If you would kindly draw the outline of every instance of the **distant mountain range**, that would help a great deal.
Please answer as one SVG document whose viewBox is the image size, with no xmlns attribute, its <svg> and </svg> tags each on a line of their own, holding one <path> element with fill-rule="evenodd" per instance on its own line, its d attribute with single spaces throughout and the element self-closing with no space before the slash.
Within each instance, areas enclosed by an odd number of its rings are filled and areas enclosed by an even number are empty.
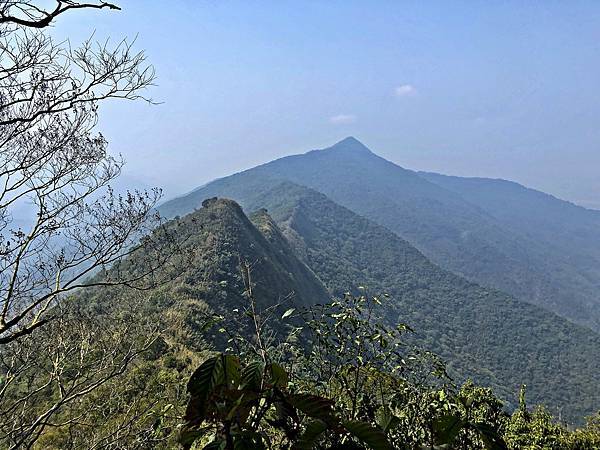
<svg viewBox="0 0 600 450">
<path fill-rule="evenodd" d="M 155 307 L 156 313 L 167 307 L 168 318 L 176 314 L 179 319 L 173 333 L 183 334 L 186 347 L 194 348 L 200 340 L 195 324 L 202 322 L 196 310 L 204 305 L 211 311 L 227 316 L 247 304 L 239 264 L 242 259 L 253 263 L 252 274 L 256 296 L 263 310 L 287 298 L 286 307 L 305 307 L 324 302 L 329 295 L 339 295 L 349 290 L 358 293 L 359 285 L 374 293 L 388 293 L 391 297 L 382 314 L 392 323 L 406 322 L 417 331 L 407 342 L 417 344 L 437 353 L 447 362 L 450 375 L 458 382 L 471 378 L 484 385 L 493 387 L 498 395 L 514 407 L 520 383 L 527 383 L 530 402 L 545 402 L 554 412 L 561 411 L 563 419 L 576 421 L 593 412 L 600 402 L 597 386 L 600 356 L 600 337 L 592 332 L 533 305 L 517 301 L 503 293 L 481 287 L 441 269 L 427 260 L 418 250 L 383 227 L 373 223 L 336 204 L 319 192 L 286 181 L 254 190 L 252 198 L 246 199 L 247 210 L 255 210 L 257 204 L 270 205 L 269 210 L 259 209 L 247 218 L 235 201 L 209 198 L 201 208 L 179 220 L 175 228 L 186 249 L 193 249 L 194 257 L 184 272 L 153 296 L 161 299 Z"/>
<path fill-rule="evenodd" d="M 413 245 L 440 266 L 477 283 L 502 290 L 522 300 L 542 307 L 596 331 L 600 331 L 600 211 L 590 210 L 508 181 L 479 178 L 460 178 L 407 170 L 376 155 L 354 138 L 349 137 L 329 148 L 283 158 L 213 182 L 184 196 L 165 203 L 160 210 L 167 216 L 186 214 L 199 206 L 208 195 L 225 195 L 240 201 L 260 183 L 286 180 L 321 192 L 333 201 L 374 222 L 384 226 Z"/>
</svg>

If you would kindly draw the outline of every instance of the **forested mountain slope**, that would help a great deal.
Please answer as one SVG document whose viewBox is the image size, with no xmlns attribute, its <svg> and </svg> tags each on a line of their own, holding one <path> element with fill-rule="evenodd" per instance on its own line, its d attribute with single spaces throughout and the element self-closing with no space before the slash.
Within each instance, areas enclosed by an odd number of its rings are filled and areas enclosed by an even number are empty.
<svg viewBox="0 0 600 450">
<path fill-rule="evenodd" d="M 62 331 L 50 328 L 24 348 L 35 356 L 15 396 L 23 395 L 36 411 L 52 407 L 64 395 L 73 395 L 73 385 L 82 390 L 93 383 L 100 382 L 88 395 L 67 404 L 54 414 L 52 426 L 47 426 L 35 449 L 130 448 L 178 448 L 179 427 L 189 398 L 185 387 L 193 371 L 214 351 L 236 346 L 230 340 L 232 335 L 249 337 L 253 326 L 246 314 L 252 310 L 246 287 L 248 278 L 240 265 L 246 262 L 251 265 L 251 281 L 258 309 L 262 312 L 272 306 L 274 317 L 279 318 L 285 309 L 307 307 L 330 300 L 329 294 L 309 268 L 298 259 L 277 228 L 269 229 L 267 222 L 258 230 L 234 201 L 209 198 L 198 211 L 178 220 L 171 221 L 144 239 L 153 240 L 162 254 L 170 256 L 163 264 L 154 265 L 152 284 L 141 290 L 120 286 L 102 285 L 80 291 L 60 309 L 61 320 L 67 320 Z M 156 257 L 156 253 L 140 250 L 95 276 L 97 281 L 110 283 L 116 273 L 134 275 L 146 272 L 148 258 Z M 281 332 L 288 332 L 291 319 L 271 323 L 261 336 L 265 341 Z M 47 368 L 55 370 L 61 382 L 47 382 Z M 0 434 L 0 449 L 8 448 L 6 434 Z M 15 392 L 4 391 L 4 400 L 10 405 Z M 0 383 L 6 380 L 5 373 L 0 368 Z M 50 348 L 58 341 L 57 350 Z"/>
<path fill-rule="evenodd" d="M 500 289 L 528 302 L 536 304 L 598 331 L 600 327 L 600 271 L 597 262 L 596 242 L 600 242 L 600 234 L 591 219 L 584 228 L 574 224 L 576 217 L 564 220 L 565 209 L 542 208 L 539 203 L 523 205 L 511 216 L 509 203 L 494 210 L 496 201 L 490 197 L 481 201 L 471 187 L 460 189 L 400 167 L 374 154 L 354 138 L 347 138 L 330 148 L 283 158 L 213 182 L 187 195 L 168 202 L 160 208 L 167 217 L 190 212 L 208 195 L 242 194 L 267 180 L 287 180 L 310 187 L 326 195 L 337 203 L 388 228 L 414 245 L 433 261 L 450 270 L 480 284 Z M 537 216 L 536 221 L 529 221 L 522 213 L 529 208 Z M 585 252 L 578 252 L 587 242 L 590 248 Z M 555 224 L 550 226 L 539 226 L 538 222 Z"/>
<path fill-rule="evenodd" d="M 283 237 L 276 240 L 271 237 L 277 230 L 261 233 L 251 222 L 236 202 L 225 199 L 209 198 L 202 202 L 201 208 L 186 216 L 169 222 L 164 225 L 166 232 L 174 236 L 178 244 L 172 264 L 161 267 L 154 276 L 166 281 L 150 292 L 147 303 L 148 315 L 156 315 L 157 320 L 166 320 L 171 336 L 190 349 L 206 348 L 207 337 L 201 329 L 210 317 L 215 314 L 228 318 L 235 316 L 234 309 L 242 314 L 247 306 L 246 285 L 251 282 L 258 306 L 261 310 L 280 303 L 288 307 L 306 307 L 327 301 L 330 297 L 326 289 L 311 270 L 295 256 L 294 251 Z M 127 258 L 123 264 L 110 270 L 127 270 L 136 273 L 143 254 Z M 121 296 L 126 298 L 127 294 L 113 291 L 98 291 L 103 298 L 97 302 L 108 303 Z M 244 268 L 246 264 L 250 269 L 251 280 L 248 280 Z"/>
<path fill-rule="evenodd" d="M 240 264 L 247 263 L 252 267 L 252 281 L 255 286 L 255 294 L 260 307 L 265 308 L 285 299 L 290 304 L 298 306 L 309 306 L 316 303 L 326 301 L 329 297 L 324 287 L 308 267 L 297 258 L 285 239 L 269 240 L 251 223 L 238 204 L 231 200 L 211 198 L 204 201 L 201 209 L 177 221 L 177 234 L 184 248 L 191 249 L 193 254 L 187 270 L 177 278 L 176 287 L 206 302 L 213 310 L 226 312 L 243 305 L 248 300 L 244 296 L 244 281 Z"/>
<path fill-rule="evenodd" d="M 166 223 L 163 227 L 177 240 L 177 249 L 172 258 L 172 263 L 160 267 L 153 276 L 164 281 L 149 292 L 146 302 L 147 315 L 165 323 L 166 334 L 172 342 L 188 350 L 197 351 L 205 350 L 211 346 L 224 344 L 216 328 L 207 325 L 215 315 L 222 316 L 232 327 L 231 319 L 243 314 L 250 305 L 246 292 L 247 282 L 251 283 L 257 306 L 262 311 L 272 306 L 277 306 L 277 311 L 282 308 L 302 308 L 329 301 L 330 296 L 326 288 L 307 265 L 300 260 L 274 223 L 270 229 L 268 224 L 263 224 L 260 231 L 249 219 L 236 202 L 226 199 L 209 198 L 202 202 L 201 208 L 186 216 Z M 92 303 L 110 304 L 116 300 L 127 302 L 128 294 L 126 290 L 96 290 L 92 294 L 98 296 Z M 140 268 L 139 258 L 144 258 L 144 254 L 137 254 L 126 259 L 123 264 L 110 270 L 130 271 L 135 274 Z M 250 267 L 250 280 L 248 280 L 244 266 Z M 275 331 L 284 331 L 284 327 L 274 325 Z"/>
<path fill-rule="evenodd" d="M 517 183 L 500 179 L 453 177 L 432 173 L 419 172 L 422 177 L 442 187 L 458 194 L 464 199 L 480 208 L 499 222 L 506 228 L 542 243 L 548 253 L 552 253 L 553 257 L 564 262 L 563 268 L 581 290 L 588 288 L 583 292 L 573 292 L 574 297 L 582 293 L 574 306 L 582 307 L 580 314 L 590 313 L 596 317 L 600 308 L 600 211 L 587 209 L 539 191 L 525 187 Z M 559 278 L 566 274 L 557 274 Z"/>
<path fill-rule="evenodd" d="M 333 202 L 320 193 L 288 182 L 279 182 L 266 178 L 252 178 L 251 188 L 241 183 L 220 183 L 223 195 L 234 197 L 249 211 L 266 208 L 301 257 L 332 292 L 338 294 L 358 286 L 366 286 L 371 292 L 386 292 L 392 296 L 392 305 L 388 315 L 393 322 L 405 322 L 416 329 L 418 341 L 448 360 L 450 373 L 459 379 L 471 377 L 481 384 L 493 386 L 504 399 L 514 402 L 521 382 L 527 384 L 532 401 L 546 403 L 555 411 L 560 408 L 564 417 L 575 420 L 594 411 L 600 403 L 600 396 L 596 388 L 600 371 L 600 336 L 535 306 L 518 301 L 500 292 L 480 287 L 433 264 L 411 245 L 386 229 Z M 218 193 L 214 183 L 195 194 L 211 197 Z M 259 212 L 257 224 L 259 229 L 264 227 L 265 215 Z"/>
</svg>

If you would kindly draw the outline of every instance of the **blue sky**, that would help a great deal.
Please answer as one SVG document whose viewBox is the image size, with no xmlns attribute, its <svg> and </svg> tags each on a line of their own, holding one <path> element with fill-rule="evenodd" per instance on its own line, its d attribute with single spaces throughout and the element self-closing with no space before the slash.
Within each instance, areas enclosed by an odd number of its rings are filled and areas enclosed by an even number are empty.
<svg viewBox="0 0 600 450">
<path fill-rule="evenodd" d="M 405 167 L 458 175 L 499 177 L 513 180 L 589 206 L 600 206 L 600 2 L 566 1 L 493 2 L 307 1 L 161 1 L 121 0 L 122 12 L 77 12 L 57 22 L 56 36 L 68 36 L 75 44 L 95 30 L 97 39 L 135 37 L 158 73 L 157 85 L 150 93 L 161 105 L 115 102 L 103 107 L 100 128 L 110 141 L 112 151 L 127 158 L 127 179 L 164 187 L 168 197 L 182 193 L 208 181 L 284 155 L 328 146 L 349 135 L 355 136 L 380 155 Z"/>
</svg>

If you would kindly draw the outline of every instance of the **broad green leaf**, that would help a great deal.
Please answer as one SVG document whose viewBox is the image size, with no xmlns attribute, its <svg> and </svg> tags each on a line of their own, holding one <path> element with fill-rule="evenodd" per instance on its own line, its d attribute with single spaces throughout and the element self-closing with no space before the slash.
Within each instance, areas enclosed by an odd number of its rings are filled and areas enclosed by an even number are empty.
<svg viewBox="0 0 600 450">
<path fill-rule="evenodd" d="M 310 417 L 322 420 L 330 424 L 335 419 L 333 415 L 333 403 L 331 400 L 315 395 L 303 393 L 304 394 L 296 394 L 290 395 L 287 399 L 291 405 L 305 414 Z"/>
<path fill-rule="evenodd" d="M 286 387 L 288 382 L 288 375 L 285 369 L 276 363 L 272 363 L 269 367 L 271 375 L 271 383 L 275 386 L 282 387 Z"/>
<path fill-rule="evenodd" d="M 190 428 L 184 427 L 179 434 L 178 441 L 181 445 L 184 450 L 189 450 L 197 439 L 203 436 L 205 432 L 201 432 L 194 428 Z M 209 448 L 208 446 L 204 448 Z M 218 448 L 217 446 L 213 448 Z"/>
<path fill-rule="evenodd" d="M 292 446 L 292 450 L 312 450 L 317 442 L 321 436 L 328 428 L 327 424 L 321 420 L 317 419 L 307 424 L 305 430 L 299 438 L 297 442 Z"/>
<path fill-rule="evenodd" d="M 452 444 L 455 439 L 462 428 L 466 427 L 466 422 L 457 414 L 448 414 L 435 421 L 433 425 L 434 432 L 437 444 Z"/>
<path fill-rule="evenodd" d="M 399 425 L 400 421 L 390 410 L 388 407 L 383 407 L 378 410 L 376 414 L 376 420 L 379 427 L 385 432 L 393 429 Z"/>
<path fill-rule="evenodd" d="M 261 381 L 263 373 L 263 364 L 259 361 L 253 361 L 248 364 L 242 369 L 241 380 L 241 388 L 248 389 L 257 391 L 260 389 Z"/>
<path fill-rule="evenodd" d="M 219 357 L 212 357 L 203 362 L 200 366 L 192 375 L 187 386 L 187 390 L 191 397 L 186 410 L 185 419 L 188 424 L 196 425 L 201 423 L 205 416 L 207 399 L 210 392 L 218 382 L 219 378 L 218 372 Z"/>
<path fill-rule="evenodd" d="M 266 449 L 262 436 L 259 433 L 250 431 L 245 431 L 234 436 L 234 450 L 262 450 Z"/>
<path fill-rule="evenodd" d="M 296 409 L 291 405 L 285 396 L 281 391 L 276 390 L 275 392 L 280 394 L 278 399 L 274 402 L 275 410 L 275 416 L 276 420 L 280 422 L 284 422 L 290 419 L 295 423 L 297 423 L 300 421 L 298 417 Z"/>
<path fill-rule="evenodd" d="M 365 444 L 370 448 L 374 450 L 393 450 L 393 446 L 389 442 L 384 432 L 368 423 L 360 421 L 343 421 L 342 424 L 347 431 L 364 444 Z"/>
<path fill-rule="evenodd" d="M 471 426 L 479 432 L 481 438 L 484 443 L 486 450 L 506 450 L 507 446 L 502 437 L 495 429 L 490 426 L 486 424 L 475 424 Z"/>
<path fill-rule="evenodd" d="M 221 362 L 223 366 L 223 383 L 230 389 L 238 387 L 241 379 L 241 370 L 239 358 L 231 355 L 226 355 L 222 354 L 221 357 Z"/>
<path fill-rule="evenodd" d="M 226 446 L 226 441 L 224 440 L 215 440 L 203 447 L 203 450 L 224 450 Z"/>
<path fill-rule="evenodd" d="M 188 424 L 195 425 L 200 423 L 204 420 L 208 405 L 207 399 L 217 386 L 225 386 L 230 389 L 238 386 L 240 378 L 240 364 L 238 358 L 230 355 L 221 354 L 205 360 L 192 375 L 187 385 L 187 389 L 191 396 L 185 415 L 185 419 Z"/>
</svg>

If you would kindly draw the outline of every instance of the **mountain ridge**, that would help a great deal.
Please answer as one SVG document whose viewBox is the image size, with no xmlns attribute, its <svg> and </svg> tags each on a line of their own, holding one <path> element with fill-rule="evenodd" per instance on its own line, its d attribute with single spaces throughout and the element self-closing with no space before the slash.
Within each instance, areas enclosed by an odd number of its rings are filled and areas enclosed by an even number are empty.
<svg viewBox="0 0 600 450">
<path fill-rule="evenodd" d="M 246 303 L 244 275 L 240 266 L 246 262 L 251 268 L 258 306 L 264 309 L 283 301 L 288 304 L 305 307 L 329 299 L 329 294 L 310 269 L 296 257 L 286 241 L 269 239 L 254 225 L 234 200 L 212 198 L 203 201 L 201 208 L 186 216 L 166 223 L 167 230 L 175 233 L 183 249 L 191 258 L 184 271 L 168 284 L 174 292 L 184 297 L 204 302 L 217 313 L 230 313 L 232 309 L 239 308 Z"/>
<path fill-rule="evenodd" d="M 597 383 L 596 371 L 600 371 L 600 336 L 537 307 L 515 300 L 503 293 L 477 285 L 441 269 L 410 244 L 385 228 L 333 202 L 320 192 L 289 182 L 264 178 L 254 182 L 251 189 L 245 189 L 243 184 L 222 185 L 222 195 L 235 198 L 247 211 L 265 208 L 294 250 L 333 294 L 339 295 L 362 284 L 377 293 L 389 293 L 395 304 L 386 315 L 415 327 L 417 342 L 434 351 L 448 361 L 450 372 L 458 379 L 474 378 L 477 382 L 494 387 L 503 399 L 514 403 L 520 383 L 528 383 L 532 402 L 546 402 L 552 409 L 564 407 L 563 415 L 571 420 L 594 411 L 600 401 L 594 388 Z M 205 194 L 213 196 L 217 189 L 213 186 Z"/>
<path fill-rule="evenodd" d="M 374 154 L 354 138 L 348 138 L 328 148 L 284 157 L 209 183 L 200 192 L 224 192 L 221 188 L 233 183 L 243 183 L 249 190 L 262 179 L 287 180 L 322 192 L 336 202 L 388 228 L 417 247 L 429 258 L 441 266 L 481 284 L 503 290 L 521 299 L 539 305 L 600 332 L 600 269 L 600 246 L 584 245 L 600 233 L 588 228 L 588 236 L 577 237 L 578 228 L 571 226 L 566 236 L 562 236 L 561 227 L 569 219 L 555 219 L 558 225 L 553 228 L 534 226 L 514 226 L 496 214 L 493 209 L 460 190 L 442 183 L 431 175 L 408 170 Z M 195 193 L 164 204 L 163 211 L 169 216 L 190 211 L 200 201 Z M 529 209 L 541 208 L 536 202 Z M 559 199 L 559 209 L 565 207 Z M 579 255 L 575 249 L 582 249 Z"/>
</svg>

